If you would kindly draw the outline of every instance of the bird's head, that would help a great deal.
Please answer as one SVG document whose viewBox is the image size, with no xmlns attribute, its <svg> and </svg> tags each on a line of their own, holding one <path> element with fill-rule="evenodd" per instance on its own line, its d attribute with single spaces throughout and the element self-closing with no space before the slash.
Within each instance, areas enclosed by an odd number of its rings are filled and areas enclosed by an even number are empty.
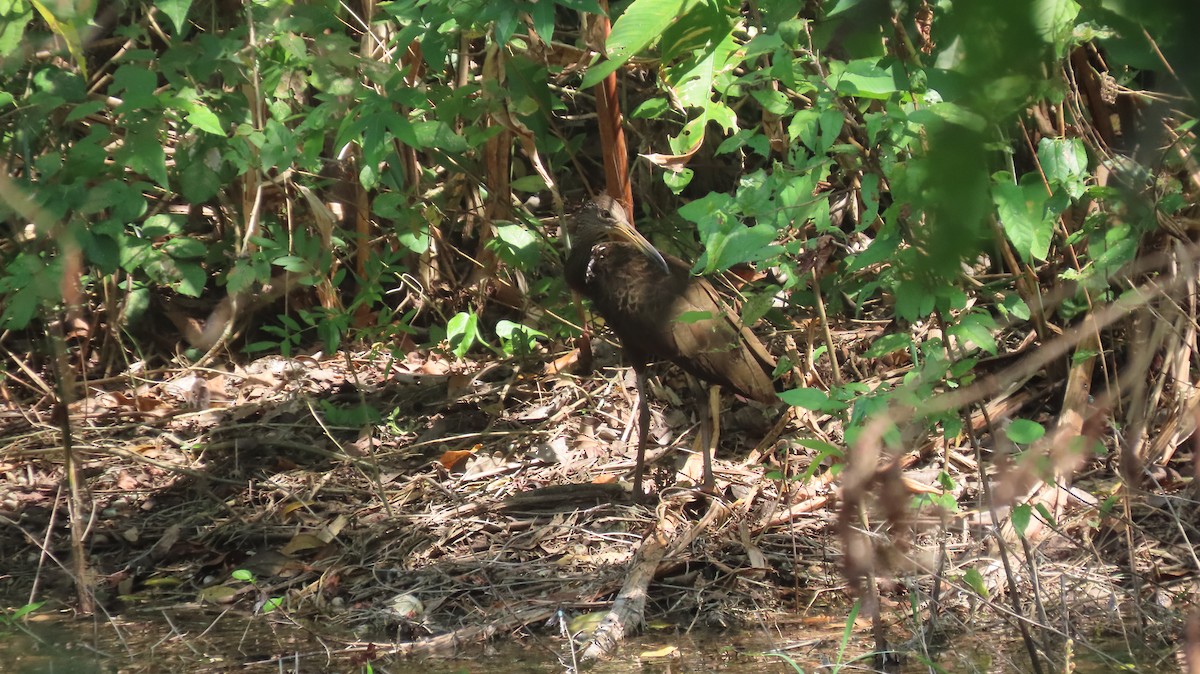
<svg viewBox="0 0 1200 674">
<path fill-rule="evenodd" d="M 577 246 L 591 246 L 603 240 L 620 240 L 634 244 L 641 252 L 654 261 L 665 272 L 669 271 L 666 261 L 658 250 L 632 226 L 621 204 L 611 196 L 602 195 L 587 203 L 569 220 L 566 230 L 569 250 Z"/>
</svg>

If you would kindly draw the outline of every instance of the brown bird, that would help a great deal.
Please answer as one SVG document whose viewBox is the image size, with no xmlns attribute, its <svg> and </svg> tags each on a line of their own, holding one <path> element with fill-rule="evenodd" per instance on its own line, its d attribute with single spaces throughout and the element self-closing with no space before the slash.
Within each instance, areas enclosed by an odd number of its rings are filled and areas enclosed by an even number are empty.
<svg viewBox="0 0 1200 674">
<path fill-rule="evenodd" d="M 777 401 L 771 375 L 776 362 L 753 333 L 741 323 L 708 281 L 691 275 L 690 266 L 681 259 L 661 253 L 632 226 L 619 202 L 606 195 L 586 204 L 567 225 L 569 250 L 565 266 L 566 280 L 571 288 L 590 299 L 598 312 L 617 335 L 635 372 L 639 399 L 639 441 L 634 481 L 634 497 L 641 497 L 643 463 L 650 416 L 645 383 L 647 366 L 654 361 L 670 360 L 701 380 L 725 387 L 745 397 L 767 403 Z M 712 488 L 711 459 L 705 449 L 705 487 Z"/>
</svg>

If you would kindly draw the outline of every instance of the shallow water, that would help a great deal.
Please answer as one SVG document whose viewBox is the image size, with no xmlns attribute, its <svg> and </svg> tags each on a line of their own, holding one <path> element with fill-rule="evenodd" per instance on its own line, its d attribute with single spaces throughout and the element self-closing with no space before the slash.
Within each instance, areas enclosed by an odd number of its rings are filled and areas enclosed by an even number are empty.
<svg viewBox="0 0 1200 674">
<path fill-rule="evenodd" d="M 0 626 L 0 671 L 21 674 L 175 672 L 419 672 L 423 674 L 475 673 L 511 674 L 571 671 L 572 659 L 563 639 L 549 636 L 507 637 L 439 657 L 421 659 L 390 654 L 391 643 L 367 644 L 331 625 L 307 626 L 278 615 L 256 615 L 198 607 L 175 607 L 156 611 L 139 611 L 136 618 L 77 620 L 45 615 L 19 626 Z M 789 628 L 776 626 L 769 635 L 766 631 L 679 632 L 672 630 L 653 631 L 625 643 L 617 657 L 588 669 L 601 674 L 642 673 L 726 672 L 736 674 L 836 670 L 837 663 L 847 664 L 852 655 L 839 655 L 843 626 L 836 620 L 808 619 Z M 1031 672 L 1018 643 L 963 641 L 937 655 L 936 666 L 947 672 Z M 1074 670 L 1081 673 L 1114 671 L 1114 661 L 1102 662 L 1085 651 Z M 910 654 L 896 672 L 934 672 Z M 1123 671 L 1163 671 L 1162 665 L 1175 669 L 1168 655 L 1154 666 L 1143 663 Z M 844 648 L 847 654 L 869 653 L 870 643 L 855 639 Z M 849 665 L 848 671 L 874 671 L 871 660 L 861 659 Z"/>
</svg>

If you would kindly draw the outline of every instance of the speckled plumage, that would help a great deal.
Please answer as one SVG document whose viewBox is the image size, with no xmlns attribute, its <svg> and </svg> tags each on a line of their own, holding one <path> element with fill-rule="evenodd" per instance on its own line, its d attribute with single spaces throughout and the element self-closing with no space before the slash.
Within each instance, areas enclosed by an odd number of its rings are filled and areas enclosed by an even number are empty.
<svg viewBox="0 0 1200 674">
<path fill-rule="evenodd" d="M 723 386 L 746 397 L 765 402 L 777 400 L 770 375 L 776 363 L 756 336 L 743 326 L 707 280 L 690 275 L 690 266 L 674 256 L 663 256 L 667 271 L 635 244 L 610 239 L 617 224 L 629 225 L 621 205 L 606 195 L 584 206 L 570 224 L 571 249 L 566 262 L 566 279 L 571 287 L 588 298 L 618 337 L 633 367 L 640 371 L 653 361 L 669 360 L 703 380 Z M 685 322 L 678 319 L 684 314 L 705 315 L 698 320 Z"/>
</svg>

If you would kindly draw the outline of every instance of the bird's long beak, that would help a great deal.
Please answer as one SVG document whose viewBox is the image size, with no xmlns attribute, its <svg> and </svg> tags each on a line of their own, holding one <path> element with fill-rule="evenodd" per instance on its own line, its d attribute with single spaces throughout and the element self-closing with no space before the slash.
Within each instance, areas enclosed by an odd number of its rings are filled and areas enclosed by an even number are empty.
<svg viewBox="0 0 1200 674">
<path fill-rule="evenodd" d="M 619 221 L 613 226 L 612 231 L 613 234 L 635 245 L 641 252 L 654 261 L 661 269 L 665 273 L 669 273 L 669 268 L 662 254 L 655 248 L 653 244 L 642 235 L 627 222 Z"/>
</svg>

